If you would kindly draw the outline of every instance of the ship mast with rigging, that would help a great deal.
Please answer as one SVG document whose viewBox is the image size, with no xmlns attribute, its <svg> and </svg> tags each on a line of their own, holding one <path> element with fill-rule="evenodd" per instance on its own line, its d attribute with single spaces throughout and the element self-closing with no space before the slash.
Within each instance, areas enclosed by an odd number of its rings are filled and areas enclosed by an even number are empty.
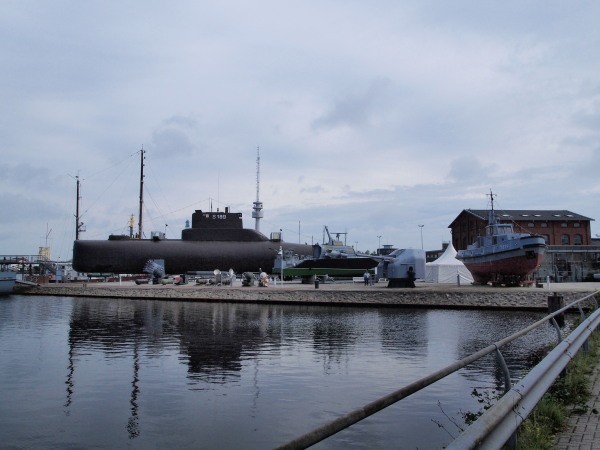
<svg viewBox="0 0 600 450">
<path fill-rule="evenodd" d="M 143 223 L 142 219 L 143 209 L 143 194 L 144 172 L 144 157 L 145 151 L 142 146 L 140 153 L 141 158 L 140 163 L 141 167 L 140 174 L 140 185 L 139 202 L 138 235 L 138 239 L 142 239 L 143 234 Z"/>
</svg>

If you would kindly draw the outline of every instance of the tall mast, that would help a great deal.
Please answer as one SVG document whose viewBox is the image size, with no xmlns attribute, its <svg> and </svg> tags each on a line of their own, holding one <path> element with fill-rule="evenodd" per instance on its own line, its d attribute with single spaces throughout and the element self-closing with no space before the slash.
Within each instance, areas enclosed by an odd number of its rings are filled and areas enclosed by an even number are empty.
<svg viewBox="0 0 600 450">
<path fill-rule="evenodd" d="M 490 190 L 490 194 L 488 194 L 490 198 L 491 208 L 489 214 L 489 223 L 490 225 L 494 224 L 495 225 L 496 224 L 496 220 L 494 208 L 494 199 L 495 193 L 494 195 L 491 189 Z"/>
<path fill-rule="evenodd" d="M 75 229 L 76 233 L 75 236 L 75 240 L 79 240 L 79 225 L 80 203 L 80 183 L 79 176 L 76 176 L 76 204 L 75 225 L 76 225 Z"/>
<path fill-rule="evenodd" d="M 79 232 L 85 231 L 83 227 L 83 222 L 80 222 L 80 202 L 81 198 L 80 189 L 80 180 L 78 175 L 75 177 L 76 181 L 76 209 L 75 220 L 76 224 L 75 231 L 76 232 L 75 236 L 75 240 L 79 240 Z"/>
<path fill-rule="evenodd" d="M 489 213 L 488 221 L 488 225 L 485 230 L 487 230 L 489 235 L 492 235 L 497 234 L 498 230 L 497 223 L 497 221 L 494 209 L 494 199 L 495 193 L 494 195 L 491 189 L 490 190 L 490 194 L 488 194 L 490 198 L 491 207 Z"/>
<path fill-rule="evenodd" d="M 257 147 L 256 170 L 256 200 L 253 204 L 253 208 L 252 217 L 255 218 L 255 230 L 260 232 L 260 220 L 263 216 L 263 212 L 262 210 L 263 206 L 259 199 L 259 194 L 260 172 L 260 158 L 259 147 Z"/>
<path fill-rule="evenodd" d="M 142 145 L 142 149 L 140 150 L 141 160 L 140 184 L 139 203 L 139 220 L 138 218 L 139 224 L 138 239 L 142 239 L 143 225 L 142 217 L 143 211 L 143 194 L 144 172 L 144 154 L 145 152 Z"/>
</svg>

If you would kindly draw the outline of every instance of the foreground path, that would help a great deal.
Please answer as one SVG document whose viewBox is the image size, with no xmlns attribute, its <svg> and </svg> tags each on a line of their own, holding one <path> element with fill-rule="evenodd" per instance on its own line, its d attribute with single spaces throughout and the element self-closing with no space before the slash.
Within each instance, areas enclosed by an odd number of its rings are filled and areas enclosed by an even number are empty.
<svg viewBox="0 0 600 450">
<path fill-rule="evenodd" d="M 555 442 L 555 449 L 560 450 L 600 450 L 600 364 L 596 366 L 591 378 L 592 382 L 591 396 L 587 403 L 587 412 L 581 415 L 574 415 L 569 418 L 567 429 L 556 437 Z"/>
</svg>

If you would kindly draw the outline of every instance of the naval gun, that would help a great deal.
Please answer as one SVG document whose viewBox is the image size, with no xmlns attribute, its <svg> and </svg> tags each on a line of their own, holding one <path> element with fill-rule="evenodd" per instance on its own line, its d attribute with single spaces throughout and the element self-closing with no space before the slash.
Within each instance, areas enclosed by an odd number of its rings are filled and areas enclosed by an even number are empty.
<svg viewBox="0 0 600 450">
<path fill-rule="evenodd" d="M 388 288 L 416 287 L 414 283 L 415 279 L 425 279 L 425 265 L 426 259 L 425 251 L 421 249 L 398 249 L 385 256 L 377 256 L 371 255 L 371 257 L 380 261 L 376 269 L 377 278 L 384 278 L 388 279 Z"/>
</svg>

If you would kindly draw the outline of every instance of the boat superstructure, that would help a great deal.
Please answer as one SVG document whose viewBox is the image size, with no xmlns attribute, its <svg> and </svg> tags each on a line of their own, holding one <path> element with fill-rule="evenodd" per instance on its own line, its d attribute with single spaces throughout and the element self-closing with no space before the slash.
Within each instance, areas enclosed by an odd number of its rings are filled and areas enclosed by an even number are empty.
<svg viewBox="0 0 600 450">
<path fill-rule="evenodd" d="M 546 243 L 543 237 L 527 233 L 519 233 L 514 231 L 512 223 L 498 223 L 496 216 L 493 203 L 494 194 L 490 191 L 491 205 L 489 212 L 488 223 L 485 228 L 485 235 L 479 237 L 464 250 L 459 250 L 456 257 L 463 262 L 474 278 L 474 284 L 489 284 L 515 286 L 529 284 L 533 281 L 528 278 L 540 265 L 546 250 Z"/>
<path fill-rule="evenodd" d="M 16 272 L 9 269 L 9 265 L 13 262 L 5 260 L 0 265 L 0 295 L 7 295 L 13 292 L 16 282 Z"/>
<path fill-rule="evenodd" d="M 379 263 L 368 255 L 359 254 L 354 247 L 347 245 L 339 239 L 339 232 L 334 240 L 327 226 L 324 226 L 323 245 L 317 244 L 312 246 L 313 250 L 312 257 L 301 258 L 288 252 L 279 254 L 272 272 L 281 274 L 282 266 L 286 277 L 300 276 L 307 281 L 313 277 L 327 275 L 341 277 L 348 277 L 361 276 L 366 271 L 371 270 Z M 327 233 L 327 240 L 324 238 Z"/>
</svg>

